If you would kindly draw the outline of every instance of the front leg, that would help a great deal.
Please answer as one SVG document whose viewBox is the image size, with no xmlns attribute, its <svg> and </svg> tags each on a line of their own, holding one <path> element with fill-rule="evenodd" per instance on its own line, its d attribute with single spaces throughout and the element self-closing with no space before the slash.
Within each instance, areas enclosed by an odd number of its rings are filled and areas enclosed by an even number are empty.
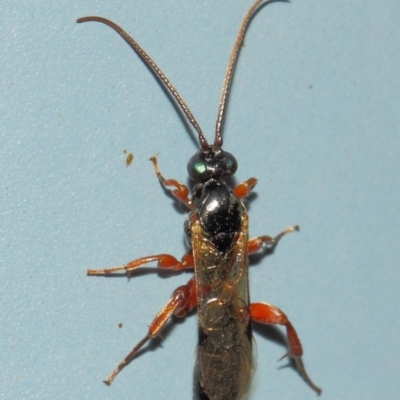
<svg viewBox="0 0 400 400">
<path fill-rule="evenodd" d="M 157 156 L 154 156 L 149 159 L 152 161 L 157 177 L 165 188 L 168 189 L 168 185 L 176 188 L 172 190 L 172 195 L 179 201 L 187 205 L 191 211 L 194 207 L 193 201 L 189 197 L 189 190 L 187 186 L 175 180 L 171 179 L 165 179 L 161 173 L 159 169 L 157 160 Z"/>
<path fill-rule="evenodd" d="M 257 179 L 253 177 L 246 180 L 246 181 L 239 184 L 234 188 L 234 192 L 238 198 L 242 199 L 246 197 L 246 196 L 250 194 L 250 193 L 256 185 L 257 183 Z"/>
<path fill-rule="evenodd" d="M 285 358 L 286 356 L 290 356 L 295 360 L 298 371 L 310 387 L 319 395 L 322 393 L 322 390 L 313 383 L 306 372 L 304 364 L 302 360 L 303 351 L 301 343 L 297 333 L 287 316 L 278 308 L 270 304 L 264 303 L 252 303 L 250 306 L 251 320 L 260 323 L 265 324 L 282 325 L 286 327 L 289 351 L 281 359 Z"/>
</svg>

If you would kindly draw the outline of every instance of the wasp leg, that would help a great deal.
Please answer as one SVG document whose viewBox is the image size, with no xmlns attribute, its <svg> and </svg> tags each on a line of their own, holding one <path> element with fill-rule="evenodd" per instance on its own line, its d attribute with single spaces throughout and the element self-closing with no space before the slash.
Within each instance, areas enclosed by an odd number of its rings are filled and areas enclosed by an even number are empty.
<svg viewBox="0 0 400 400">
<path fill-rule="evenodd" d="M 301 343 L 297 333 L 295 329 L 285 314 L 279 309 L 271 304 L 263 303 L 252 303 L 250 306 L 251 320 L 258 323 L 267 324 L 282 325 L 286 327 L 288 340 L 289 351 L 280 360 L 288 356 L 292 357 L 295 360 L 298 371 L 310 387 L 319 395 L 321 394 L 322 390 L 313 383 L 306 372 L 304 364 L 301 357 L 303 355 L 303 351 Z"/>
<path fill-rule="evenodd" d="M 187 186 L 175 180 L 171 179 L 165 179 L 161 173 L 159 169 L 157 160 L 157 156 L 154 156 L 149 159 L 152 161 L 157 177 L 165 188 L 169 186 L 175 187 L 177 189 L 172 190 L 172 195 L 179 201 L 187 205 L 190 210 L 194 208 L 193 200 L 189 198 L 189 190 Z"/>
<path fill-rule="evenodd" d="M 183 317 L 197 305 L 197 299 L 195 283 L 195 276 L 185 285 L 183 285 L 175 289 L 168 303 L 161 309 L 152 322 L 150 326 L 147 334 L 132 350 L 124 359 L 104 382 L 108 385 L 110 385 L 121 370 L 131 361 L 146 342 L 160 335 L 161 330 L 162 330 L 171 316 L 174 315 L 178 317 Z"/>
<path fill-rule="evenodd" d="M 249 240 L 248 243 L 248 249 L 249 253 L 254 253 L 258 251 L 262 248 L 264 243 L 268 246 L 268 250 L 273 251 L 282 237 L 289 233 L 295 232 L 300 230 L 299 226 L 295 225 L 297 226 L 292 226 L 286 229 L 276 236 L 277 237 L 272 237 L 268 235 L 256 237 Z"/>
<path fill-rule="evenodd" d="M 194 264 L 193 255 L 190 249 L 181 259 L 179 262 L 174 256 L 167 254 L 163 254 L 144 257 L 138 259 L 130 262 L 124 265 L 110 268 L 97 270 L 93 269 L 87 270 L 87 275 L 109 275 L 115 272 L 122 271 L 126 271 L 129 277 L 132 272 L 137 268 L 154 261 L 157 261 L 157 268 L 168 269 L 174 271 L 193 268 Z"/>
<path fill-rule="evenodd" d="M 256 178 L 252 177 L 253 178 L 250 178 L 246 181 L 241 183 L 234 188 L 234 193 L 235 193 L 237 197 L 241 198 L 241 199 L 246 197 L 253 189 L 257 183 L 258 182 Z"/>
</svg>

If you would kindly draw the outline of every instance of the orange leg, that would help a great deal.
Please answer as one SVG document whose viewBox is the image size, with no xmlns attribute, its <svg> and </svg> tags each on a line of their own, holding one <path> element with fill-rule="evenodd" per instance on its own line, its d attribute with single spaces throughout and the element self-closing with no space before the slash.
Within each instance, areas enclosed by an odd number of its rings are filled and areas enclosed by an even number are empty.
<svg viewBox="0 0 400 400">
<path fill-rule="evenodd" d="M 144 257 L 138 259 L 121 266 L 98 270 L 92 269 L 87 270 L 87 275 L 109 275 L 115 272 L 126 270 L 129 278 L 131 272 L 135 270 L 135 269 L 153 261 L 157 261 L 157 267 L 159 268 L 172 270 L 177 271 L 184 269 L 189 269 L 193 268 L 194 264 L 193 256 L 191 250 L 185 254 L 180 261 L 171 255 L 167 254 L 163 254 Z"/>
<path fill-rule="evenodd" d="M 174 291 L 170 299 L 155 317 L 150 326 L 147 334 L 133 349 L 104 382 L 108 385 L 110 385 L 118 374 L 134 357 L 146 342 L 158 336 L 171 316 L 174 315 L 178 317 L 183 317 L 197 305 L 196 287 L 195 282 L 195 276 L 189 280 L 187 284 L 179 287 Z"/>
<path fill-rule="evenodd" d="M 286 358 L 284 357 L 289 356 L 295 360 L 297 368 L 303 378 L 312 389 L 319 395 L 321 394 L 322 390 L 313 383 L 306 372 L 301 356 L 303 355 L 303 351 L 301 343 L 297 333 L 295 329 L 285 314 L 281 310 L 274 306 L 266 303 L 254 303 L 250 305 L 251 320 L 263 324 L 274 324 L 286 326 L 288 341 L 289 352 L 280 359 Z"/>
<path fill-rule="evenodd" d="M 292 232 L 299 231 L 299 226 L 295 225 L 297 226 L 292 226 L 286 229 L 279 234 L 275 238 L 267 235 L 253 238 L 248 241 L 248 250 L 250 254 L 258 251 L 262 248 L 264 243 L 270 247 L 267 248 L 271 251 L 273 251 L 282 237 L 287 234 Z"/>
<path fill-rule="evenodd" d="M 171 179 L 165 179 L 162 175 L 159 169 L 157 161 L 157 156 L 154 156 L 149 159 L 152 161 L 156 174 L 158 178 L 165 188 L 169 186 L 176 187 L 172 191 L 172 195 L 178 200 L 183 203 L 187 205 L 190 210 L 194 208 L 193 200 L 189 198 L 189 190 L 187 186 L 175 180 Z"/>
<path fill-rule="evenodd" d="M 251 178 L 250 178 L 246 181 L 241 183 L 234 188 L 234 193 L 235 193 L 237 197 L 242 198 L 240 199 L 244 198 L 250 193 L 257 183 L 257 179 L 253 177 Z"/>
</svg>

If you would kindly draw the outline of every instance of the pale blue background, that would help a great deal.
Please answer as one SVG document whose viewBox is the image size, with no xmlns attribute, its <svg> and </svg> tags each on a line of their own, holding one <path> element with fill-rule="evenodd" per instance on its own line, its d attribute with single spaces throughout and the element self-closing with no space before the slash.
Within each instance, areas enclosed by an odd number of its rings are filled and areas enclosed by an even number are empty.
<svg viewBox="0 0 400 400">
<path fill-rule="evenodd" d="M 86 277 L 85 270 L 122 264 L 137 257 L 166 251 L 180 257 L 184 250 L 182 225 L 184 217 L 160 188 L 148 158 L 158 152 L 163 174 L 187 182 L 186 161 L 197 150 L 175 110 L 145 66 L 118 35 L 107 27 L 97 23 L 75 24 L 75 18 L 92 14 L 108 17 L 127 29 L 149 52 L 185 98 L 209 139 L 213 134 L 219 94 L 228 57 L 241 20 L 253 0 L 134 0 L 2 1 L 0 7 L 0 141 L 0 211 L 0 399 L 192 399 L 192 368 L 197 337 L 195 314 L 173 326 L 161 347 L 147 352 L 130 364 L 109 389 L 101 382 L 144 334 L 150 321 L 176 287 L 190 279 L 189 273 L 169 277 L 149 272 L 129 281 L 124 277 L 112 279 Z M 301 224 L 301 233 L 285 238 L 275 254 L 250 269 L 252 301 L 268 301 L 284 309 L 298 330 L 305 349 L 304 361 L 313 380 L 324 388 L 323 400 L 400 399 L 399 289 L 400 229 L 399 207 L 400 137 L 400 2 L 396 0 L 296 0 L 291 3 L 275 3 L 263 8 L 251 23 L 236 73 L 225 131 L 225 149 L 235 154 L 239 162 L 238 182 L 254 175 L 259 178 L 255 199 L 250 203 L 251 235 L 275 234 L 292 223 Z M 316 399 L 315 395 L 285 362 L 275 362 L 287 349 L 255 332 L 258 348 L 258 367 L 252 386 L 251 399 Z M 130 168 L 125 168 L 125 149 L 136 156 Z"/>
</svg>

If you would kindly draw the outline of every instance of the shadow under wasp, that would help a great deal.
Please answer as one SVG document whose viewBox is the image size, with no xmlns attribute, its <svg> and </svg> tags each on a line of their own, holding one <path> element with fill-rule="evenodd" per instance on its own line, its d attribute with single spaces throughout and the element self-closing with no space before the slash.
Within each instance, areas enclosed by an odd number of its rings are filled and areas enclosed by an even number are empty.
<svg viewBox="0 0 400 400">
<path fill-rule="evenodd" d="M 298 226 L 289 227 L 274 237 L 266 235 L 248 239 L 248 213 L 242 201 L 251 191 L 257 183 L 256 178 L 251 178 L 233 188 L 228 185 L 229 179 L 236 172 L 238 165 L 234 156 L 223 150 L 222 126 L 236 62 L 248 24 L 261 5 L 271 3 L 257 0 L 246 13 L 235 41 L 224 79 L 217 117 L 214 143 L 209 145 L 200 127 L 183 99 L 158 66 L 133 38 L 112 21 L 101 17 L 91 16 L 77 19 L 78 23 L 96 21 L 107 25 L 116 31 L 136 52 L 171 94 L 198 134 L 200 148 L 188 163 L 188 173 L 194 184 L 191 197 L 187 186 L 173 179 L 165 179 L 160 171 L 156 157 L 151 158 L 157 176 L 162 185 L 171 192 L 173 196 L 190 210 L 184 225 L 189 248 L 180 261 L 168 253 L 142 257 L 119 267 L 87 271 L 87 275 L 106 275 L 125 270 L 129 276 L 135 269 L 156 261 L 158 268 L 175 271 L 194 269 L 194 276 L 184 285 L 177 288 L 167 303 L 154 318 L 147 333 L 104 382 L 109 386 L 118 374 L 133 358 L 146 342 L 159 336 L 171 316 L 183 317 L 197 306 L 199 337 L 196 365 L 200 398 L 212 400 L 241 400 L 248 391 L 254 367 L 252 360 L 252 322 L 281 325 L 286 327 L 289 351 L 282 357 L 292 357 L 302 377 L 318 395 L 322 392 L 310 379 L 305 369 L 302 359 L 303 350 L 297 333 L 285 313 L 275 306 L 265 303 L 250 303 L 248 277 L 248 255 L 266 249 L 273 251 L 281 238 L 286 234 L 299 230 Z"/>
</svg>

